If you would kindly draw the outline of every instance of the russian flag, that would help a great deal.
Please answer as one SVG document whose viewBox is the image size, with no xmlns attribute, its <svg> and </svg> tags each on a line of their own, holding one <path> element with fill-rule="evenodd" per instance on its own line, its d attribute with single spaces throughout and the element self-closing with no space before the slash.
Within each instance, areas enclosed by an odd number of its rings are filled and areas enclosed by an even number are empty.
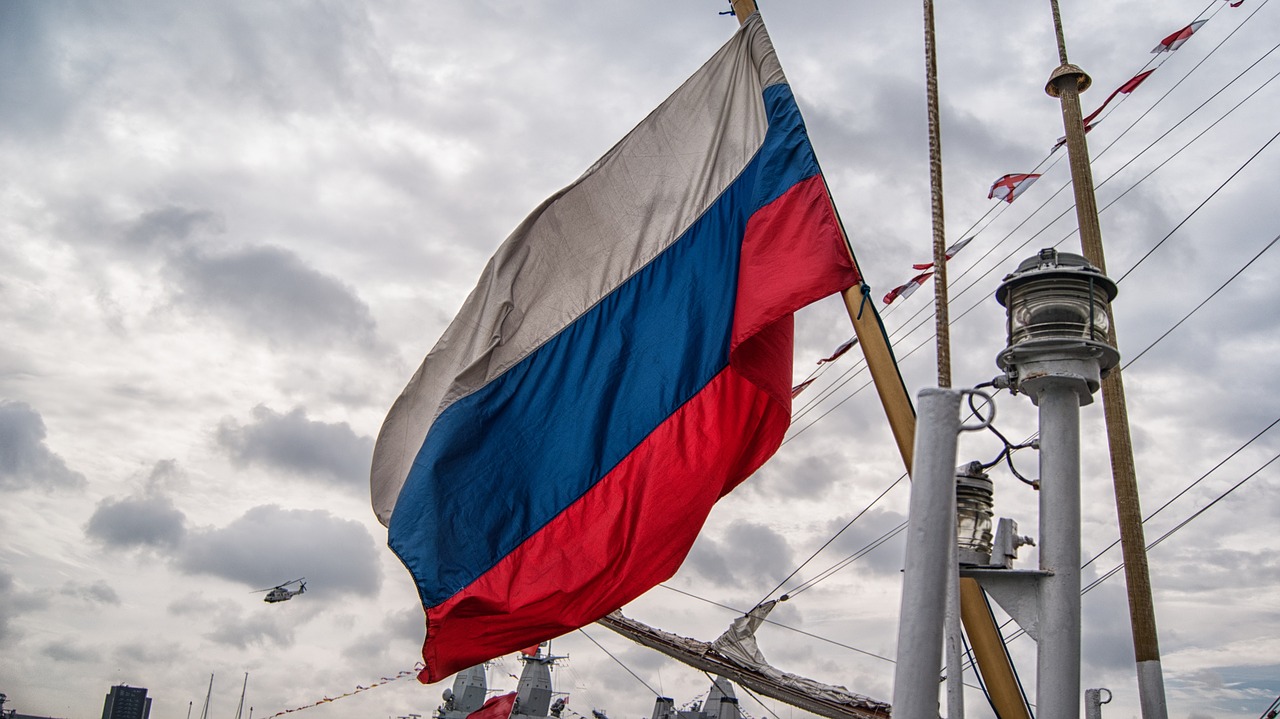
<svg viewBox="0 0 1280 719">
<path fill-rule="evenodd" d="M 389 528 L 389 545 L 412 573 L 426 612 L 423 682 L 435 682 L 463 668 L 541 642 L 595 621 L 676 573 L 714 503 L 750 475 L 778 448 L 790 421 L 793 311 L 860 281 L 795 102 L 758 14 L 689 80 L 575 182 L 542 204 L 500 246 L 459 313 L 393 405 L 377 439 L 370 481 L 374 511 Z"/>
</svg>

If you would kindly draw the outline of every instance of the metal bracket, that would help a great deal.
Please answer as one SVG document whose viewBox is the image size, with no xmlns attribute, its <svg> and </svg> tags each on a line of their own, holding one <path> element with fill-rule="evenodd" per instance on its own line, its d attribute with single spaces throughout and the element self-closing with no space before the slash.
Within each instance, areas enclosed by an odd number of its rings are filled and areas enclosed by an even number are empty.
<svg viewBox="0 0 1280 719">
<path fill-rule="evenodd" d="M 1038 623 L 1039 611 L 1039 580 L 1052 575 L 1051 572 L 1039 570 L 1014 570 L 967 568 L 961 567 L 960 572 L 961 576 L 976 579 L 982 587 L 1014 620 L 1023 629 L 1035 640 L 1039 641 Z"/>
</svg>

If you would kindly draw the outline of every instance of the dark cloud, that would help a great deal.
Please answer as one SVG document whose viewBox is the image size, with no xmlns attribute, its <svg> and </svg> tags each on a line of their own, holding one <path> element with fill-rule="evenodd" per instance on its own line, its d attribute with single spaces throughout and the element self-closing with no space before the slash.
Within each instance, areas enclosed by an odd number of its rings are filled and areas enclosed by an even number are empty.
<svg viewBox="0 0 1280 719">
<path fill-rule="evenodd" d="M 0 642 L 9 643 L 19 635 L 18 631 L 12 627 L 11 622 L 23 613 L 46 607 L 48 603 L 46 599 L 39 595 L 23 591 L 17 587 L 11 574 L 0 568 Z"/>
<path fill-rule="evenodd" d="M 66 121 L 73 105 L 74 94 L 60 71 L 61 50 L 57 45 L 49 27 L 60 22 L 59 11 L 55 3 L 0 2 L 0 66 L 8 69 L 0 74 L 0 125 L 6 135 L 55 133 Z"/>
<path fill-rule="evenodd" d="M 369 308 L 348 284 L 313 268 L 292 250 L 278 246 L 228 241 L 226 221 L 220 213 L 205 208 L 167 205 L 145 212 L 116 230 L 119 244 L 136 267 L 143 257 L 159 262 L 168 281 L 167 291 L 176 306 L 199 315 L 216 317 L 248 333 L 262 336 L 276 344 L 311 343 L 328 344 L 343 343 L 369 349 L 376 341 L 376 326 Z M 320 232 L 325 228 L 311 228 L 303 231 Z M 245 223 L 253 227 L 253 218 L 246 218 Z"/>
<path fill-rule="evenodd" d="M 756 491 L 763 497 L 787 499 L 793 498 L 820 499 L 836 484 L 841 475 L 840 461 L 831 456 L 814 453 L 792 459 L 790 455 L 775 460 L 778 466 L 770 468 L 753 481 L 746 483 L 741 491 Z"/>
<path fill-rule="evenodd" d="M 172 256 L 169 267 L 177 284 L 174 290 L 178 304 L 198 314 L 210 314 L 231 322 L 244 331 L 264 336 L 274 343 L 347 344 L 369 349 L 375 342 L 375 323 L 368 307 L 348 285 L 309 266 L 294 252 L 277 247 L 258 246 L 238 249 L 224 249 L 212 252 L 197 248 L 186 248 Z"/>
<path fill-rule="evenodd" d="M 86 535 L 114 549 L 149 548 L 158 549 L 175 547 L 182 542 L 185 532 L 185 515 L 176 508 L 169 497 L 160 495 L 126 497 L 122 499 L 106 498 L 99 503 L 86 528 Z"/>
<path fill-rule="evenodd" d="M 260 405 L 253 410 L 253 423 L 242 425 L 230 417 L 222 421 L 216 433 L 217 440 L 238 466 L 256 465 L 271 469 L 280 469 L 346 488 L 363 490 L 366 486 L 373 443 L 372 439 L 355 434 L 347 423 L 327 423 L 308 419 L 304 408 L 298 407 L 283 415 Z"/>
<path fill-rule="evenodd" d="M 70 639 L 48 644 L 41 649 L 41 654 L 57 662 L 64 663 L 95 663 L 101 661 L 98 652 L 91 648 L 82 646 Z"/>
<path fill-rule="evenodd" d="M 1099 585 L 1088 593 L 1082 601 L 1081 649 L 1084 665 L 1094 670 L 1121 670 L 1132 667 L 1135 659 L 1127 596 L 1123 582 L 1118 581 Z M 1088 584 L 1094 577 L 1084 576 L 1083 583 Z"/>
<path fill-rule="evenodd" d="M 372 597 L 380 586 L 381 578 L 375 542 L 363 525 L 355 521 L 342 519 L 322 510 L 287 510 L 275 505 L 254 507 L 222 529 L 193 530 L 189 533 L 178 561 L 184 571 L 195 574 L 207 574 L 242 583 L 251 588 L 269 587 L 300 577 L 307 577 L 309 602 L 349 594 Z"/>
<path fill-rule="evenodd" d="M 126 642 L 115 647 L 111 654 L 114 660 L 119 664 L 129 664 L 143 666 L 153 666 L 175 662 L 183 658 L 183 653 L 177 645 L 168 643 L 162 644 L 135 642 Z"/>
<path fill-rule="evenodd" d="M 425 635 L 424 613 L 420 605 L 387 614 L 378 631 L 359 637 L 344 647 L 343 656 L 366 665 L 373 663 L 383 663 L 394 658 L 393 650 L 397 651 L 406 643 L 413 645 L 421 645 Z"/>
<path fill-rule="evenodd" d="M 41 415 L 26 403 L 0 400 L 0 491 L 9 491 L 36 487 L 48 490 L 82 487 L 87 482 L 83 475 L 68 468 L 64 460 L 53 452 L 45 445 L 46 429 Z"/>
<path fill-rule="evenodd" d="M 111 605 L 120 605 L 120 598 L 113 588 L 104 580 L 98 580 L 91 583 L 84 583 L 72 581 L 68 581 L 59 592 L 63 595 L 93 603 Z"/>
<path fill-rule="evenodd" d="M 225 229 L 225 222 L 221 216 L 211 211 L 169 205 L 145 213 L 126 227 L 122 238 L 127 246 L 141 250 L 162 250 L 171 251 L 186 244 L 198 233 L 208 233 L 221 234 Z"/>
<path fill-rule="evenodd" d="M 879 575 L 895 575 L 902 569 L 903 553 L 902 533 L 896 530 L 908 518 L 898 511 L 872 507 L 845 529 L 848 519 L 832 519 L 826 526 L 829 535 L 836 539 L 796 578 L 801 581 L 815 578 L 820 574 L 839 565 L 838 572 L 845 575 L 868 573 Z"/>
<path fill-rule="evenodd" d="M 295 636 L 293 628 L 279 618 L 267 615 L 260 614 L 249 616 L 238 616 L 222 615 L 215 618 L 213 631 L 209 632 L 206 637 L 217 643 L 243 649 L 270 646 L 289 647 L 295 642 Z"/>
<path fill-rule="evenodd" d="M 705 532 L 699 536 L 682 567 L 692 570 L 710 582 L 738 587 L 756 586 L 761 576 L 782 579 L 794 569 L 791 549 L 785 538 L 775 530 L 765 525 L 739 520 L 729 525 L 722 539 L 718 540 Z"/>
</svg>

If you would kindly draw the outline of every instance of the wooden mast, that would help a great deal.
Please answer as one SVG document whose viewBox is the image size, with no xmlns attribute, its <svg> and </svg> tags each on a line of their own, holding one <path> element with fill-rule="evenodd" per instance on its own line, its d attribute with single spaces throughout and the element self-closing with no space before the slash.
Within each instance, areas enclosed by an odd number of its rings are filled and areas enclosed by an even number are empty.
<svg viewBox="0 0 1280 719">
<path fill-rule="evenodd" d="M 1102 379 L 1101 388 L 1113 477 L 1113 482 L 1138 676 L 1138 685 L 1143 719 L 1167 719 L 1168 713 L 1150 580 L 1134 456 L 1121 371 L 1118 365 Z M 1054 71 L 1046 88 L 1047 94 L 1059 98 L 1063 116 L 1082 252 L 1086 259 L 1105 274 L 1106 265 L 1089 155 L 1078 95 L 1092 83 L 1087 74 L 1077 66 L 1068 63 L 1064 34 L 1057 0 L 1050 0 L 1061 66 Z M 1118 348 L 1114 316 L 1107 329 L 1107 342 Z"/>
<path fill-rule="evenodd" d="M 843 299 L 900 453 L 909 473 L 912 466 L 916 415 L 905 385 L 900 375 L 885 331 L 867 285 L 863 284 L 844 291 Z M 1000 719 L 1030 719 L 1030 713 L 1014 674 L 1012 664 L 983 590 L 973 578 L 960 578 L 962 623 L 972 645 L 977 666 Z M 754 0 L 730 0 L 735 14 L 741 24 L 758 11 Z M 851 255 L 852 251 L 842 223 L 837 223 Z"/>
</svg>

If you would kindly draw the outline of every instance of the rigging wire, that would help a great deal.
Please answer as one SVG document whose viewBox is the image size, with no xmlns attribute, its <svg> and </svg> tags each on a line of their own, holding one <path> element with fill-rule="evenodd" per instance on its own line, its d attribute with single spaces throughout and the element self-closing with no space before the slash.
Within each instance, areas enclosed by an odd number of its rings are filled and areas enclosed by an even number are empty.
<svg viewBox="0 0 1280 719">
<path fill-rule="evenodd" d="M 776 586 L 765 595 L 757 604 L 758 606 L 766 601 L 776 592 L 780 589 L 815 558 L 819 554 L 829 546 L 842 534 L 873 507 L 895 487 L 907 477 L 907 473 L 904 472 L 865 507 L 851 519 L 847 523 Z M 793 592 L 783 595 L 783 601 L 796 593 Z"/>
<path fill-rule="evenodd" d="M 777 713 L 772 708 L 767 705 L 753 692 L 746 686 L 739 684 L 738 686 L 750 696 L 755 702 L 776 719 L 781 719 Z M 711 678 L 704 670 L 703 674 Z"/>
<path fill-rule="evenodd" d="M 853 554 L 846 557 L 811 579 L 804 582 L 796 588 L 790 591 L 788 595 L 793 598 L 857 560 L 865 556 L 905 530 L 908 523 L 904 521 L 892 529 L 876 538 Z"/>
<path fill-rule="evenodd" d="M 657 697 L 662 695 L 655 690 L 637 674 L 624 663 L 591 636 L 583 629 L 579 627 L 578 631 L 618 664 Z"/>
<path fill-rule="evenodd" d="M 1166 532 L 1157 539 L 1147 545 L 1148 550 L 1152 549 L 1181 529 L 1236 490 L 1280 458 L 1280 454 L 1277 454 L 1261 466 L 1204 506 Z M 1086 593 L 1094 588 L 1123 568 L 1125 564 L 1121 563 L 1101 577 L 1093 581 L 1082 590 L 1082 594 Z"/>
<path fill-rule="evenodd" d="M 1146 551 L 1150 550 L 1157 546 L 1190 523 L 1237 489 L 1256 476 L 1273 463 L 1280 459 L 1280 453 L 1276 455 L 1207 504 L 1183 520 L 1152 542 L 1146 545 Z M 1125 565 L 1121 562 L 1081 589 L 1082 596 L 1088 593 L 1121 571 Z M 1026 634 L 1026 629 L 1020 629 L 1005 638 L 1006 643 L 1014 640 Z M 1002 629 L 1015 621 L 1012 618 L 1000 625 Z"/>
<path fill-rule="evenodd" d="M 1280 136 L 1280 132 L 1277 132 L 1226 180 L 1206 198 L 1167 234 L 1120 277 L 1117 282 L 1122 281 L 1148 258 L 1188 221 L 1256 158 L 1274 141 Z"/>
<path fill-rule="evenodd" d="M 1184 495 L 1213 473 L 1224 465 L 1268 431 L 1280 423 L 1280 418 L 1278 418 L 1220 461 L 1210 469 L 1155 510 L 1142 519 L 1144 524 Z M 1109 545 L 1098 552 L 1090 559 L 1082 565 L 1082 569 L 1086 568 L 1119 543 L 1118 538 Z"/>
<path fill-rule="evenodd" d="M 1194 115 L 1211 101 L 1241 78 L 1246 73 L 1273 52 L 1280 44 L 1265 53 L 1251 64 L 1243 71 L 1239 73 L 1230 81 L 1186 115 L 1171 127 L 1167 131 L 1128 161 L 1120 168 L 1111 174 L 1098 185 L 1099 188 L 1104 185 L 1109 181 L 1114 178 L 1123 170 L 1152 148 L 1157 143 L 1171 132 Z M 979 266 L 984 259 L 1001 246 L 1042 209 L 1054 198 L 1069 186 L 1069 182 L 1059 187 L 1053 194 L 1030 213 L 1030 215 L 1009 232 L 1000 240 L 972 263 L 969 268 L 959 274 L 956 278 L 956 280 L 962 279 L 971 271 Z M 853 377 L 845 378 L 855 372 L 860 373 L 861 367 L 860 363 L 848 369 L 842 374 L 817 397 L 809 402 L 799 410 L 793 418 L 793 421 L 800 419 L 811 411 L 820 403 L 826 400 L 842 387 L 844 387 Z M 1224 119 L 1271 82 L 1275 77 L 1274 75 L 1271 79 L 1263 83 L 1263 85 L 1256 89 L 1245 98 L 1239 102 L 1198 135 L 1162 163 L 1156 169 L 1161 167 L 1183 150 L 1206 132 Z M 924 320 L 912 327 L 903 334 L 901 329 L 913 321 L 929 308 L 921 307 L 910 317 L 906 321 L 899 329 L 893 333 L 903 335 L 900 339 L 913 333 L 926 323 L 932 314 L 927 315 Z M 1055 222 L 1067 214 L 1073 206 L 1069 206 L 1039 231 L 1026 240 L 1019 248 L 1023 247 L 1046 230 Z M 976 285 L 978 280 L 980 280 L 991 274 L 995 270 L 994 266 L 993 268 L 982 274 L 973 282 L 963 288 L 954 296 L 957 298 Z M 1111 201 L 1103 210 L 1108 208 L 1143 181 L 1149 177 L 1151 173 L 1148 174 L 1133 184 L 1119 196 Z M 1104 152 L 1114 146 L 1121 137 L 1117 137 L 1100 152 L 1099 156 Z M 1144 115 L 1129 125 L 1121 135 L 1121 136 L 1139 122 L 1148 113 L 1144 113 Z M 1251 15 L 1241 22 L 1241 26 L 1259 10 L 1263 7 L 1260 5 Z M 1215 45 L 1214 51 L 1235 33 L 1234 29 L 1231 34 L 1216 46 Z M 900 305 L 896 305 L 889 308 L 884 315 L 889 316 L 892 311 L 896 309 Z M 1002 209 L 1007 209 L 1007 203 L 996 206 Z M 853 394 L 855 394 L 863 389 L 866 385 L 857 388 Z M 1162 100 L 1169 95 L 1172 89 L 1160 98 Z M 1014 253 L 1010 253 L 1001 262 L 1006 261 Z M 1035 169 L 1039 169 L 1044 164 L 1043 160 Z M 971 231 L 979 223 L 976 223 L 970 227 Z M 983 216 L 984 218 L 993 211 L 989 209 L 987 214 Z M 822 414 L 823 417 L 830 412 Z M 1202 15 L 1206 11 L 1200 11 Z M 1051 164 L 1048 170 L 1054 166 Z M 968 234 L 968 230 L 963 234 Z M 1111 110 L 1114 111 L 1115 105 Z M 1046 156 L 1045 160 L 1050 159 Z M 981 230 L 975 235 L 980 234 Z M 986 226 L 981 229 L 985 230 Z M 1072 233 L 1068 233 L 1068 237 Z"/>
<path fill-rule="evenodd" d="M 1280 240 L 1280 235 L 1277 235 L 1260 251 L 1221 285 L 1211 293 L 1194 308 L 1180 319 L 1137 355 L 1125 363 L 1124 367 L 1128 367 L 1145 355 L 1148 351 L 1174 331 L 1238 277 L 1266 252 Z"/>
<path fill-rule="evenodd" d="M 1134 127 L 1138 124 L 1179 86 L 1194 73 L 1227 42 L 1270 1 L 1263 0 L 1256 8 L 1189 70 L 1154 103 L 1123 131 L 1106 147 L 1097 154 L 1093 159 L 1100 157 Z M 1221 6 L 1215 13 L 1221 10 Z"/>
<path fill-rule="evenodd" d="M 1207 304 L 1210 300 L 1223 290 L 1227 286 L 1236 279 L 1249 267 L 1278 241 L 1280 241 L 1280 235 L 1277 235 L 1259 252 L 1217 289 L 1213 291 L 1210 295 L 1169 329 L 1153 341 L 1136 356 L 1123 365 L 1123 368 L 1127 368 L 1148 352 L 1154 347 L 1170 335 L 1173 331 L 1187 320 L 1192 315 Z M 873 542 L 874 546 L 866 547 L 858 552 L 833 565 L 816 577 L 807 581 L 795 589 L 788 593 L 787 597 L 793 597 L 798 595 L 802 591 L 823 580 L 846 566 L 862 556 L 866 553 L 880 546 L 888 537 L 882 537 L 877 542 Z M 1029 438 L 1022 443 L 1017 445 L 1012 445 L 1002 435 L 1001 438 L 1005 443 L 1007 451 L 1001 454 L 1007 459 L 1012 469 L 1012 453 L 1020 449 L 1031 445 L 1033 440 L 1038 436 L 1038 432 L 1032 434 Z M 856 516 L 837 533 L 836 536 L 848 529 L 852 524 L 855 521 L 864 514 L 890 490 L 894 486 L 903 479 L 907 475 L 904 474 L 879 496 L 865 509 Z M 779 589 L 786 581 L 788 581 L 823 550 L 834 541 L 835 535 L 816 552 L 807 559 L 803 565 L 794 572 L 785 580 L 765 597 L 766 599 Z M 1280 417 L 1277 420 L 1226 458 L 1223 460 L 1223 464 L 1237 453 L 1242 450 L 1277 423 L 1280 423 Z M 1185 494 L 1192 487 L 1188 487 L 1174 497 L 1161 507 L 1147 517 L 1144 522 L 1166 507 L 1173 501 Z M 1086 566 L 1103 553 L 1117 545 L 1118 539 L 1084 565 Z M 1028 481 L 1015 471 L 1013 473 L 1025 482 Z M 971 307 L 956 318 L 957 320 L 974 307 Z M 1196 481 L 1197 483 L 1209 475 L 1206 474 Z M 921 345 L 913 349 L 912 352 L 920 348 Z M 898 528 L 900 531 L 905 524 Z M 910 356 L 910 352 L 905 356 Z"/>
<path fill-rule="evenodd" d="M 1125 279 L 1133 270 L 1153 253 L 1219 192 L 1228 184 L 1264 150 L 1273 142 L 1280 133 L 1276 134 L 1226 180 L 1203 201 L 1172 230 L 1150 250 L 1118 280 L 1117 284 Z M 1150 172 L 1145 175 L 1136 182 L 1126 191 L 1103 207 L 1100 212 L 1107 210 L 1111 207 L 1122 197 L 1139 184 L 1147 179 L 1170 160 L 1189 146 L 1193 142 L 1201 137 L 1211 128 L 1253 96 L 1261 89 L 1272 82 L 1280 73 L 1270 78 L 1260 87 L 1230 109 L 1220 118 Z M 1047 229 L 1053 223 L 1049 224 L 1006 255 L 1002 261 L 985 272 L 972 282 L 956 293 L 955 298 L 962 296 L 968 290 L 976 286 L 977 282 L 987 277 L 1004 262 L 1027 245 L 1036 237 Z M 785 439 L 783 444 L 798 436 L 871 384 L 870 379 L 811 422 L 795 432 Z M 958 321 L 989 299 L 984 297 L 977 302 L 973 304 L 952 319 L 952 324 Z M 907 331 L 899 338 L 899 342 L 912 334 L 928 322 L 928 316 Z M 913 354 L 930 341 L 927 337 L 924 342 L 917 345 L 906 353 L 899 355 L 900 359 L 905 359 Z M 1073 234 L 1069 233 L 1054 245 L 1060 244 Z M 1063 211 L 1055 221 L 1071 210 L 1069 208 Z M 1118 170 L 1103 181 L 1105 182 L 1113 177 L 1120 171 Z M 842 386 L 858 375 L 854 375 L 839 386 Z M 908 321 L 918 316 L 921 312 L 916 312 Z M 1001 240 L 995 247 L 1002 245 L 1005 240 Z M 829 393 L 819 399 L 825 399 Z M 963 272 L 957 279 L 964 276 Z"/>
<path fill-rule="evenodd" d="M 893 663 L 893 659 L 851 646 L 847 644 L 769 619 L 765 617 L 764 622 L 778 627 L 870 657 Z M 663 583 L 658 586 L 678 594 L 731 611 L 737 615 L 745 615 L 747 612 Z"/>
</svg>

